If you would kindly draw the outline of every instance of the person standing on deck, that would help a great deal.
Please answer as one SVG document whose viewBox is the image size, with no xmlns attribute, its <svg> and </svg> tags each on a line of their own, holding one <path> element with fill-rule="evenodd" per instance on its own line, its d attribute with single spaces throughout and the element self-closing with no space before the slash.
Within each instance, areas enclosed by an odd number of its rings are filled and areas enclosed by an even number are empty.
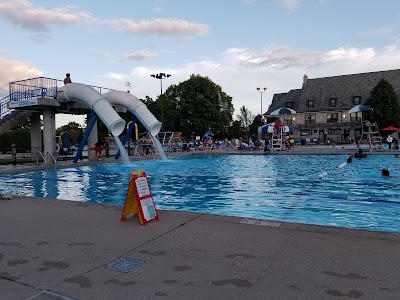
<svg viewBox="0 0 400 300">
<path fill-rule="evenodd" d="M 65 85 L 72 82 L 71 80 L 70 73 L 66 73 L 66 78 L 64 80 L 64 85 Z"/>
</svg>

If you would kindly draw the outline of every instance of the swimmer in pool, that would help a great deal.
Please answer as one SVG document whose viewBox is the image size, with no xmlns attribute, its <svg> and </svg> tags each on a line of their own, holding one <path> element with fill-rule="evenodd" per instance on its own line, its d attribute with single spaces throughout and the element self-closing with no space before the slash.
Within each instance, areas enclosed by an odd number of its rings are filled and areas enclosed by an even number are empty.
<svg viewBox="0 0 400 300">
<path fill-rule="evenodd" d="M 355 158 L 366 158 L 367 156 L 367 154 L 363 153 L 362 149 L 360 148 L 357 153 L 354 153 L 353 156 Z"/>
</svg>

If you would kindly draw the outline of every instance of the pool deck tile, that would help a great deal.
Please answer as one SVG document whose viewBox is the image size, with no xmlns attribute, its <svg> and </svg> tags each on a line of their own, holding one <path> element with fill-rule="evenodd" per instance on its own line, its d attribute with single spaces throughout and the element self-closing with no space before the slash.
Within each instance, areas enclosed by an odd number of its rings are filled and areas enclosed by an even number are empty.
<svg viewBox="0 0 400 300">
<path fill-rule="evenodd" d="M 55 295 L 63 295 L 53 299 L 346 299 L 350 298 L 369 299 L 399 299 L 400 257 L 400 234 L 384 233 L 280 222 L 279 227 L 242 224 L 243 218 L 228 217 L 171 211 L 160 211 L 160 220 L 143 226 L 138 219 L 120 221 L 122 207 L 108 205 L 14 196 L 13 200 L 0 200 L 0 290 L 2 299 L 46 299 L 41 291 L 49 291 Z M 142 265 L 128 273 L 117 272 L 106 269 L 106 265 L 123 256 L 144 261 Z"/>
</svg>

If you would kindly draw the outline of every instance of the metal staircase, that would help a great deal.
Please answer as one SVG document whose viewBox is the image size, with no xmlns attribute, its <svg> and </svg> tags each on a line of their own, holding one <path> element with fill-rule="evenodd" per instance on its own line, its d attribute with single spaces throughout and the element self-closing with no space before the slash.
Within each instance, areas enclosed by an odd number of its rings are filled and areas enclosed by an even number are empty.
<svg viewBox="0 0 400 300">
<path fill-rule="evenodd" d="M 8 104 L 10 101 L 10 96 L 7 96 L 0 100 L 0 135 L 4 134 L 6 132 L 15 126 L 24 121 L 32 115 L 32 111 L 28 110 L 20 110 L 10 109 L 8 108 Z"/>
</svg>

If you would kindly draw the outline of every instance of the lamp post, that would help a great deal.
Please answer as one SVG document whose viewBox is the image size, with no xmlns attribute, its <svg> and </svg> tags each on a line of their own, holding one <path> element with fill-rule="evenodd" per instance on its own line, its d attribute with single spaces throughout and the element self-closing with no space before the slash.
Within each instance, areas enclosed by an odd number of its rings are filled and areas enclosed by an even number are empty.
<svg viewBox="0 0 400 300">
<path fill-rule="evenodd" d="M 162 80 L 168 78 L 172 76 L 170 74 L 162 73 L 158 73 L 156 74 L 151 74 L 151 77 L 155 78 L 160 80 L 161 91 L 160 95 L 161 101 L 161 114 L 162 130 L 164 133 L 164 109 L 163 100 L 161 97 L 163 93 L 162 84 Z"/>
<path fill-rule="evenodd" d="M 263 117 L 262 101 L 263 95 L 262 97 L 263 93 L 268 89 L 265 87 L 261 89 L 260 87 L 257 87 L 257 91 L 260 92 L 261 96 L 261 121 Z"/>
</svg>

